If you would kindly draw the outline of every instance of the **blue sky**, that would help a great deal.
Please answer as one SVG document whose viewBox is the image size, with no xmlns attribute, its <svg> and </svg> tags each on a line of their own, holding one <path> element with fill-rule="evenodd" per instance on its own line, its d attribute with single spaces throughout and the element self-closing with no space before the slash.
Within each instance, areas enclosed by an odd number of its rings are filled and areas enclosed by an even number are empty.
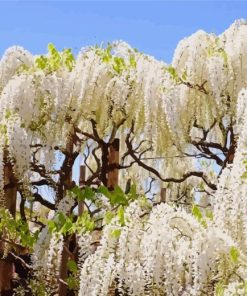
<svg viewBox="0 0 247 296">
<path fill-rule="evenodd" d="M 172 55 L 178 41 L 199 29 L 203 29 L 209 32 L 220 33 L 226 29 L 236 18 L 247 18 L 247 1 L 231 1 L 122 1 L 45 1 L 41 2 L 37 1 L 0 1 L 0 55 L 2 55 L 5 49 L 12 45 L 21 45 L 35 54 L 45 52 L 48 43 L 53 42 L 59 49 L 70 47 L 77 53 L 81 47 L 116 40 L 124 40 L 141 51 L 152 55 L 167 62 L 171 61 Z"/>
</svg>

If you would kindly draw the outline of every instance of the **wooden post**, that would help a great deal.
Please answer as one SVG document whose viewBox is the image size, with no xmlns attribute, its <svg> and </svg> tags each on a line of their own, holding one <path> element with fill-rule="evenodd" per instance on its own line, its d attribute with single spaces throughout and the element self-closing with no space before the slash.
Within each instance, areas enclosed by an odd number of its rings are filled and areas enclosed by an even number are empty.
<svg viewBox="0 0 247 296">
<path fill-rule="evenodd" d="M 83 185 L 86 177 L 86 167 L 85 165 L 81 165 L 80 168 L 79 184 L 80 186 Z M 84 205 L 83 201 L 79 201 L 78 204 L 78 216 L 81 216 L 84 210 Z"/>
<path fill-rule="evenodd" d="M 68 276 L 68 270 L 67 265 L 69 257 L 69 255 L 66 249 L 69 249 L 69 241 L 68 237 L 64 237 L 64 244 L 62 254 L 61 264 L 60 266 L 59 279 L 61 279 L 59 282 L 58 292 L 58 296 L 66 296 L 68 288 L 67 290 L 66 280 Z M 68 188 L 70 188 L 72 183 L 72 165 L 69 160 L 70 159 L 72 154 L 73 154 L 73 137 L 69 138 L 67 143 L 66 146 L 66 150 L 68 154 L 68 169 L 70 169 L 65 179 L 64 180 L 64 184 Z M 63 188 L 62 197 L 63 198 L 66 191 L 66 188 Z"/>
<path fill-rule="evenodd" d="M 119 171 L 118 167 L 117 169 L 118 164 L 119 166 L 119 154 L 120 140 L 117 138 L 115 138 L 109 148 L 108 155 L 108 165 L 111 166 L 116 166 L 114 169 L 111 169 L 108 171 L 107 186 L 109 190 L 114 190 L 114 187 L 118 185 Z M 113 285 L 108 293 L 110 295 L 115 295 L 115 296 L 119 295 L 118 291 L 114 285 Z"/>
<path fill-rule="evenodd" d="M 84 182 L 86 178 L 86 167 L 85 165 L 81 165 L 80 168 L 79 182 L 79 186 L 83 186 Z M 78 265 L 78 258 L 79 252 L 77 248 L 77 247 L 79 244 L 80 234 L 78 237 L 76 234 L 75 239 L 75 247 L 76 249 L 75 260 Z M 82 215 L 84 211 L 84 202 L 82 201 L 78 201 L 78 217 Z"/>
<path fill-rule="evenodd" d="M 232 142 L 228 152 L 227 158 L 227 162 L 232 164 L 234 159 L 237 145 L 236 139 L 235 138 L 233 134 L 232 138 Z"/>
<path fill-rule="evenodd" d="M 161 188 L 160 197 L 160 202 L 166 202 L 166 188 Z"/>
<path fill-rule="evenodd" d="M 16 213 L 16 207 L 17 185 L 17 181 L 14 175 L 13 171 L 13 167 L 8 157 L 8 152 L 6 148 L 4 151 L 4 160 L 3 158 L 4 166 L 4 185 L 5 205 L 6 209 L 8 209 L 12 216 L 15 217 Z M 8 291 L 10 291 L 11 287 L 11 281 L 13 277 L 14 269 L 14 264 L 5 260 L 0 259 L 0 295 L 4 295 Z M 0 241 L 0 247 L 1 253 L 4 249 L 4 243 Z M 4 237 L 4 233 L 3 232 L 2 237 Z"/>
<path fill-rule="evenodd" d="M 11 293 L 11 281 L 13 277 L 14 269 L 14 264 L 3 260 L 1 260 L 0 263 L 0 295 L 4 295 L 5 293 L 7 294 L 8 292 Z M 9 293 L 8 295 L 10 295 Z"/>
<path fill-rule="evenodd" d="M 66 296 L 67 294 L 67 286 L 65 283 L 68 276 L 68 271 L 67 264 L 69 257 L 69 255 L 67 251 L 66 252 L 66 248 L 69 248 L 69 242 L 67 238 L 65 238 L 64 243 L 62 254 L 62 257 L 60 269 L 60 274 L 59 276 L 62 281 L 59 281 L 59 286 L 58 295 L 61 296 Z"/>
<path fill-rule="evenodd" d="M 108 164 L 109 166 L 113 165 L 119 165 L 119 150 L 120 142 L 118 138 L 115 138 L 109 148 L 108 155 Z M 115 186 L 119 185 L 118 184 L 119 170 L 118 168 L 114 168 L 108 172 L 107 186 L 109 190 L 113 190 Z"/>
</svg>

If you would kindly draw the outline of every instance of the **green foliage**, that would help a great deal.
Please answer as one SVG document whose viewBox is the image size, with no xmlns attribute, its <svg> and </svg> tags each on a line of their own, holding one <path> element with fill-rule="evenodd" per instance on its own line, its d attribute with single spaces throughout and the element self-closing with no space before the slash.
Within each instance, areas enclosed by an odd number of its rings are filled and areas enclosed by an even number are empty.
<svg viewBox="0 0 247 296">
<path fill-rule="evenodd" d="M 71 190 L 73 194 L 77 197 L 78 201 L 82 201 L 89 200 L 97 204 L 97 194 L 102 194 L 109 200 L 111 207 L 112 205 L 112 209 L 105 212 L 102 218 L 105 224 L 111 223 L 112 219 L 115 218 L 117 219 L 121 227 L 125 225 L 125 220 L 124 209 L 130 202 L 135 200 L 139 197 L 136 191 L 136 186 L 134 184 L 130 186 L 128 194 L 125 194 L 119 186 L 115 186 L 114 190 L 110 191 L 106 186 L 100 186 L 96 189 L 91 189 L 93 188 L 87 187 L 80 189 L 77 185 Z M 121 233 L 121 229 L 115 229 L 112 233 L 112 237 L 118 238 Z M 54 220 L 49 222 L 51 228 L 56 228 L 56 231 L 60 231 L 58 230 L 62 228 L 58 226 Z M 90 219 L 86 220 L 90 222 Z M 67 225 L 63 222 L 62 224 Z M 58 219 L 59 222 L 59 216 Z M 85 211 L 84 214 L 85 216 Z M 92 224 L 92 219 L 91 222 Z M 67 227 L 66 230 L 67 232 Z"/>
<path fill-rule="evenodd" d="M 111 223 L 112 219 L 116 218 L 119 223 L 121 227 L 125 225 L 124 209 L 130 202 L 135 200 L 139 197 L 136 191 L 136 186 L 134 185 L 130 186 L 128 194 L 125 194 L 121 188 L 117 186 L 111 191 L 105 186 L 102 185 L 95 189 L 88 187 L 82 189 L 77 186 L 74 187 L 71 191 L 76 197 L 78 201 L 90 201 L 97 207 L 105 206 L 100 203 L 100 199 L 97 198 L 97 194 L 102 194 L 108 199 L 110 204 L 112 208 L 94 218 L 90 218 L 86 211 L 82 215 L 88 219 L 84 219 L 82 225 L 78 228 L 86 229 L 89 231 L 93 230 L 94 226 L 93 219 L 99 220 L 103 220 L 105 224 Z M 72 229 L 79 227 L 72 225 L 71 227 L 70 217 L 66 218 L 67 221 L 61 221 L 61 217 L 59 215 L 57 218 L 49 222 L 49 229 L 57 231 L 62 231 L 63 234 L 68 233 L 72 233 Z M 121 228 L 113 231 L 112 235 L 116 238 L 120 236 Z M 83 218 L 79 217 L 75 224 L 76 225 Z"/>
<path fill-rule="evenodd" d="M 241 177 L 243 179 L 247 179 L 247 171 L 243 173 Z"/>
<path fill-rule="evenodd" d="M 234 246 L 230 248 L 230 257 L 231 261 L 235 264 L 238 263 L 239 259 L 239 254 L 240 256 L 239 250 L 235 247 Z"/>
<path fill-rule="evenodd" d="M 79 287 L 79 278 L 78 276 L 70 275 L 69 276 L 66 280 L 67 284 L 68 284 L 68 288 L 71 290 L 77 290 Z"/>
<path fill-rule="evenodd" d="M 67 263 L 68 270 L 73 273 L 76 273 L 78 270 L 76 262 L 73 260 L 69 260 Z"/>
<path fill-rule="evenodd" d="M 18 68 L 16 72 L 17 72 L 17 74 L 25 73 L 29 71 L 30 69 L 30 67 L 23 63 L 24 64 L 21 64 L 19 68 Z"/>
<path fill-rule="evenodd" d="M 42 55 L 36 58 L 35 63 L 36 67 L 39 69 L 43 70 L 48 73 L 51 73 L 63 67 L 65 67 L 68 71 L 72 71 L 73 68 L 75 63 L 75 59 L 72 53 L 71 49 L 65 49 L 61 52 L 58 51 L 55 46 L 51 43 L 49 43 L 48 46 L 48 55 Z"/>
<path fill-rule="evenodd" d="M 92 188 L 88 187 L 86 187 L 82 189 L 79 188 L 79 186 L 75 186 L 75 187 L 71 189 L 71 193 L 72 191 L 77 197 L 79 201 L 90 200 L 94 200 L 95 198 L 95 192 Z"/>
<path fill-rule="evenodd" d="M 167 68 L 166 69 L 170 75 L 172 79 L 176 81 L 177 82 L 181 81 L 180 80 L 180 79 L 177 73 L 175 68 L 171 66 L 170 66 Z"/>
<path fill-rule="evenodd" d="M 104 216 L 104 220 L 106 224 L 109 224 L 114 217 L 115 217 L 115 213 L 111 211 L 107 211 Z"/>
<path fill-rule="evenodd" d="M 121 234 L 121 229 L 114 229 L 111 233 L 111 235 L 115 238 L 119 238 Z"/>
<path fill-rule="evenodd" d="M 96 47 L 96 54 L 99 55 L 104 63 L 111 63 L 113 69 L 116 74 L 120 75 L 124 70 L 128 69 L 128 67 L 132 68 L 136 68 L 136 62 L 135 57 L 134 55 L 130 53 L 129 60 L 127 61 L 124 60 L 124 58 L 112 55 L 112 50 L 113 48 L 111 44 L 108 44 L 108 45 L 105 49 L 103 48 Z"/>
<path fill-rule="evenodd" d="M 199 221 L 203 218 L 203 216 L 198 206 L 197 205 L 193 205 L 192 209 L 192 213 L 195 218 Z"/>
<path fill-rule="evenodd" d="M 128 194 L 128 197 L 130 201 L 134 201 L 135 200 L 138 198 L 137 190 L 136 189 L 136 185 L 134 184 L 130 186 L 130 190 Z"/>
<path fill-rule="evenodd" d="M 1 135 L 5 135 L 6 137 L 7 133 L 7 125 L 5 124 L 0 124 L 0 133 Z"/>
<path fill-rule="evenodd" d="M 78 269 L 76 262 L 73 260 L 69 260 L 67 263 L 67 267 L 69 272 L 69 276 L 68 277 L 66 280 L 67 284 L 68 284 L 68 288 L 71 290 L 77 290 L 79 288 L 79 284 Z"/>
<path fill-rule="evenodd" d="M 215 292 L 216 296 L 224 296 L 224 289 L 225 291 L 223 284 L 221 283 L 217 283 L 215 287 Z"/>
<path fill-rule="evenodd" d="M 40 281 L 38 281 L 35 279 L 30 279 L 29 284 L 30 288 L 32 292 L 32 295 L 39 296 L 46 296 L 48 295 L 46 291 L 47 289 L 47 288 L 44 282 Z M 19 294 L 22 295 L 24 294 Z M 16 295 L 18 295 L 17 293 Z"/>
<path fill-rule="evenodd" d="M 111 44 L 108 44 L 108 45 L 105 49 L 97 47 L 96 48 L 96 54 L 100 56 L 103 62 L 108 63 L 111 61 L 112 57 L 112 56 L 111 52 L 112 48 Z"/>
<path fill-rule="evenodd" d="M 72 214 L 66 217 L 63 213 L 59 212 L 58 212 L 53 220 L 49 221 L 48 222 L 48 229 L 51 233 L 54 232 L 60 233 L 64 235 L 64 236 L 69 235 L 76 233 L 84 233 L 88 231 L 92 231 L 94 228 L 94 223 L 90 216 L 88 212 L 85 211 L 85 212 L 76 219 L 76 221 L 73 220 L 74 218 Z"/>
<path fill-rule="evenodd" d="M 129 60 L 129 62 L 132 67 L 132 68 L 136 68 L 136 64 L 137 66 L 136 61 L 134 55 L 130 55 Z"/>
<path fill-rule="evenodd" d="M 118 186 L 115 187 L 113 191 L 109 191 L 107 187 L 103 186 L 100 186 L 97 191 L 100 193 L 101 193 L 107 197 L 108 198 L 111 205 L 125 205 L 125 207 L 129 203 L 127 198 L 125 194 L 122 189 Z"/>
<path fill-rule="evenodd" d="M 242 175 L 241 178 L 243 179 L 247 179 L 247 160 L 244 160 L 243 163 L 245 167 L 245 171 L 246 170 Z"/>
<path fill-rule="evenodd" d="M 213 212 L 209 210 L 206 210 L 206 217 L 210 220 L 212 221 L 213 219 Z"/>
<path fill-rule="evenodd" d="M 123 226 L 125 225 L 124 214 L 124 209 L 122 205 L 118 208 L 118 213 L 117 213 L 120 225 Z"/>
<path fill-rule="evenodd" d="M 207 224 L 205 218 L 202 213 L 200 209 L 197 205 L 194 204 L 192 208 L 192 214 L 198 221 L 199 222 L 200 222 L 202 226 L 206 228 L 207 226 Z"/>
<path fill-rule="evenodd" d="M 124 70 L 126 69 L 126 65 L 124 59 L 120 57 L 114 57 L 113 62 L 113 69 L 119 74 L 121 74 L 123 71 Z"/>
<path fill-rule="evenodd" d="M 187 72 L 186 69 L 182 75 L 182 77 L 181 77 L 183 81 L 186 81 L 187 79 Z"/>
<path fill-rule="evenodd" d="M 223 60 L 225 65 L 227 64 L 228 58 L 226 51 L 221 47 L 216 46 L 212 46 L 208 48 L 208 55 L 209 57 L 216 56 L 221 57 Z"/>
<path fill-rule="evenodd" d="M 14 219 L 8 210 L 2 209 L 0 209 L 0 236 L 3 237 L 10 242 L 12 246 L 16 246 L 14 245 L 19 244 L 22 246 L 25 247 L 32 249 L 38 238 L 39 231 L 38 230 L 33 233 L 29 230 L 29 228 L 28 223 L 19 218 L 18 219 Z"/>
</svg>

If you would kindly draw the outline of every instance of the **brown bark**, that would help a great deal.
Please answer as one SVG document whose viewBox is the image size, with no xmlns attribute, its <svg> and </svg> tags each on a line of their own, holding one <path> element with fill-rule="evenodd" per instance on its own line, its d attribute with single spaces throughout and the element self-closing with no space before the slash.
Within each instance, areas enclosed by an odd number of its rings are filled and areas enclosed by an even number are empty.
<svg viewBox="0 0 247 296">
<path fill-rule="evenodd" d="M 11 289 L 11 281 L 13 277 L 14 269 L 14 264 L 10 262 L 2 260 L 0 262 L 0 295 L 4 294 L 6 291 L 10 291 Z"/>
<path fill-rule="evenodd" d="M 60 269 L 60 279 L 63 280 L 59 282 L 59 291 L 58 295 L 61 296 L 66 296 L 67 294 L 67 289 L 66 280 L 68 276 L 68 270 L 67 265 L 69 257 L 69 255 L 67 251 L 66 252 L 66 247 L 69 248 L 69 242 L 67 238 L 65 238 L 64 246 L 63 248 L 62 255 L 62 259 Z"/>
<path fill-rule="evenodd" d="M 227 158 L 226 158 L 228 163 L 233 163 L 234 158 L 235 156 L 236 148 L 237 144 L 236 139 L 234 135 L 235 134 L 232 134 L 231 141 L 231 145 L 228 152 Z"/>
<path fill-rule="evenodd" d="M 120 143 L 119 139 L 116 138 L 110 146 L 109 148 L 108 155 L 108 163 L 109 167 L 113 166 L 118 167 L 119 163 L 119 149 Z M 109 169 L 107 183 L 107 188 L 108 186 L 109 190 L 113 190 L 115 186 L 119 185 L 118 184 L 119 170 L 118 168 L 115 168 L 110 170 Z"/>
<path fill-rule="evenodd" d="M 109 169 L 107 181 L 107 186 L 109 190 L 114 190 L 114 186 L 115 188 L 118 184 L 119 172 L 118 165 L 119 167 L 119 152 L 120 142 L 118 138 L 115 138 L 109 148 L 108 155 L 108 164 L 109 168 L 114 167 L 116 168 L 112 169 Z M 117 296 L 119 295 L 118 291 L 116 287 L 116 283 L 113 283 L 113 285 L 108 292 L 108 294 L 109 296 L 113 295 Z"/>
<path fill-rule="evenodd" d="M 79 181 L 79 185 L 83 185 L 86 177 L 86 167 L 85 165 L 81 165 L 80 168 L 80 174 Z M 79 201 L 78 204 L 78 215 L 81 216 L 84 210 L 84 205 L 83 201 Z"/>
<path fill-rule="evenodd" d="M 4 151 L 4 188 L 5 206 L 9 211 L 12 215 L 14 218 L 16 214 L 16 205 L 17 185 L 17 181 L 14 175 L 13 171 L 13 167 L 8 157 L 8 152 L 6 148 Z M 0 295 L 4 294 L 7 291 L 11 289 L 11 282 L 13 278 L 14 270 L 14 264 L 11 262 L 6 261 L 8 260 L 1 259 L 0 262 Z M 4 252 L 5 245 L 2 241 L 0 244 L 0 250 Z M 4 238 L 4 233 L 2 235 Z"/>
<path fill-rule="evenodd" d="M 64 162 L 62 166 L 63 173 L 64 173 L 60 180 L 62 189 L 60 198 L 62 197 L 63 198 L 66 193 L 66 190 L 73 187 L 72 176 L 72 168 L 74 163 L 75 157 L 73 157 L 73 135 L 68 141 L 66 147 L 66 153 Z M 66 280 L 68 276 L 68 270 L 67 265 L 69 257 L 69 255 L 67 251 L 66 252 L 66 248 L 69 249 L 69 238 L 65 237 L 64 241 L 64 245 L 62 255 L 59 278 L 60 278 L 59 285 L 58 295 L 61 296 L 66 296 L 68 288 L 67 290 Z"/>
<path fill-rule="evenodd" d="M 166 188 L 161 188 L 160 197 L 160 202 L 166 202 Z"/>
</svg>

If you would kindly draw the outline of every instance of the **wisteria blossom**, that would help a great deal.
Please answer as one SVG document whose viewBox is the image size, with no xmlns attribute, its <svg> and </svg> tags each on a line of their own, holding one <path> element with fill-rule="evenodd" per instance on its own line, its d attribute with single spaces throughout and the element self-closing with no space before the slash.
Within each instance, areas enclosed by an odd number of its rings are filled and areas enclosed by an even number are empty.
<svg viewBox="0 0 247 296">
<path fill-rule="evenodd" d="M 35 56 L 21 47 L 13 47 L 7 50 L 0 61 L 0 208 L 1 241 L 0 250 L 4 255 L 0 263 L 0 295 L 2 290 L 1 271 L 7 268 L 13 274 L 13 262 L 21 265 L 27 275 L 14 290 L 16 295 L 63 295 L 68 289 L 74 295 L 87 296 L 127 295 L 132 296 L 157 295 L 162 296 L 247 295 L 247 198 L 247 21 L 237 20 L 221 35 L 209 34 L 201 30 L 179 42 L 170 65 L 137 51 L 124 41 L 116 41 L 105 47 L 91 46 L 82 48 L 76 58 L 68 48 L 60 52 L 50 43 L 47 54 Z M 110 177 L 120 170 L 113 183 Z M 21 257 L 30 256 L 28 263 Z M 33 208 L 38 202 L 41 206 Z M 12 260 L 8 266 L 5 261 Z M 166 194 L 160 197 L 160 191 Z M 44 191 L 49 197 L 43 197 Z"/>
</svg>

